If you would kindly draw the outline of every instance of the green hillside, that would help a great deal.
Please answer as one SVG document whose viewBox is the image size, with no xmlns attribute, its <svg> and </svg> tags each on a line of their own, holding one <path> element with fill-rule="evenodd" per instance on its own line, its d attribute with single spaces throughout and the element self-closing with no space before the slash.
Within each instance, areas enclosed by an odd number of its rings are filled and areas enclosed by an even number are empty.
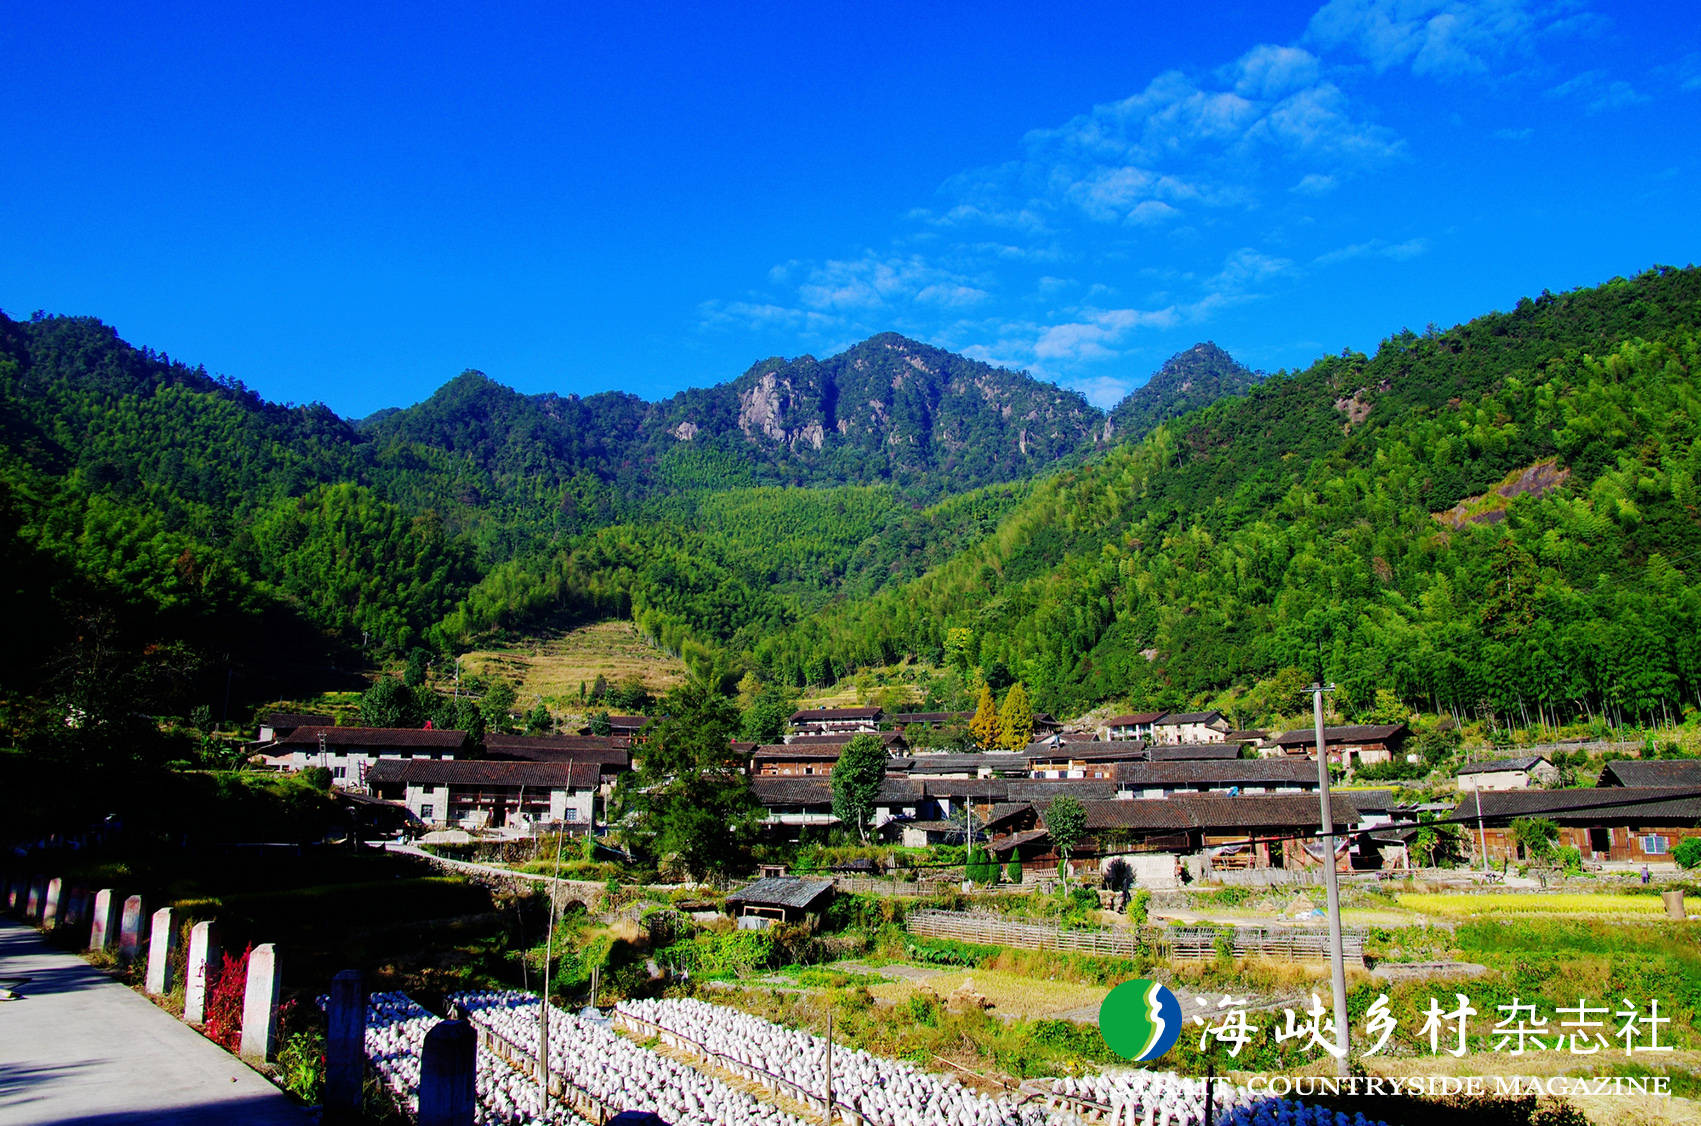
<svg viewBox="0 0 1701 1126">
<path fill-rule="evenodd" d="M 1427 708 L 1647 716 L 1701 702 L 1701 602 L 1694 576 L 1701 563 L 1701 510 L 1697 506 L 1701 271 L 1662 270 L 1561 296 L 1545 295 L 1443 333 L 1390 337 L 1372 358 L 1348 352 L 1269 379 L 1249 393 L 1163 426 L 1145 441 L 1042 481 L 990 537 L 924 576 L 758 644 L 756 662 L 778 679 L 805 680 L 906 654 L 943 662 L 948 630 L 963 630 L 952 649 L 970 666 L 1001 662 L 1028 681 L 1042 706 L 1066 715 L 1108 699 L 1161 707 L 1213 699 L 1257 716 L 1278 706 L 1274 698 L 1321 672 L 1341 685 L 1339 704 L 1366 719 L 1397 700 Z M 1435 516 L 1544 461 L 1557 488 L 1492 504 L 1481 522 L 1443 522 Z"/>
<path fill-rule="evenodd" d="M 1448 331 L 1390 336 L 1372 357 L 1346 353 L 1257 382 L 1211 345 L 1177 356 L 1142 402 L 1155 422 L 1182 395 L 1245 391 L 1161 423 L 1140 441 L 1101 446 L 1103 417 L 1055 388 L 886 334 L 826 360 L 763 361 L 737 380 L 649 405 L 630 396 L 525 396 L 468 372 L 419 405 L 349 424 L 322 408 L 269 405 L 241 385 L 130 346 L 89 318 L 0 319 L 0 540 L 7 607 L 32 644 L 7 652 L 0 676 L 12 728 L 63 726 L 68 713 L 116 724 L 140 712 L 183 714 L 234 687 L 239 702 L 287 665 L 313 676 L 427 648 L 450 651 L 545 624 L 626 617 L 704 674 L 803 686 L 909 658 L 1022 677 L 1043 709 L 1066 715 L 1117 700 L 1159 707 L 1210 701 L 1249 720 L 1290 707 L 1292 686 L 1321 673 L 1340 684 L 1343 709 L 1364 719 L 1413 706 L 1498 713 L 1656 715 L 1701 702 L 1701 655 L 1697 655 L 1696 361 L 1701 271 L 1661 269 L 1599 287 L 1529 300 Z"/>
</svg>

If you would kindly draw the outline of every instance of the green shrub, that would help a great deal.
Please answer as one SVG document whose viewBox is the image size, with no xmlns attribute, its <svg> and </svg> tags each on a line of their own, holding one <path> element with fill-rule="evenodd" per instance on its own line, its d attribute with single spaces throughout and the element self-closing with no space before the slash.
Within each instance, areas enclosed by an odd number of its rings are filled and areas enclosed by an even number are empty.
<svg viewBox="0 0 1701 1126">
<path fill-rule="evenodd" d="M 1701 865 L 1701 838 L 1687 838 L 1677 844 L 1672 854 L 1675 861 L 1678 865 L 1687 870 L 1691 870 Z"/>
<path fill-rule="evenodd" d="M 1005 867 L 1005 878 L 1012 883 L 1023 883 L 1024 873 L 1020 859 L 1013 854 L 1011 859 Z"/>
</svg>

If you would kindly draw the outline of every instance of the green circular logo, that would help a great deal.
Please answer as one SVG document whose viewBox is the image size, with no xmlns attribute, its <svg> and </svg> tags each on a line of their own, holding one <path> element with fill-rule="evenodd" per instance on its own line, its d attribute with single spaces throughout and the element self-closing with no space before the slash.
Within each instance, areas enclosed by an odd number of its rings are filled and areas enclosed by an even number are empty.
<svg viewBox="0 0 1701 1126">
<path fill-rule="evenodd" d="M 1134 1061 L 1148 1061 L 1158 1059 L 1173 1046 L 1180 1034 L 1183 1023 L 1179 1000 L 1165 985 L 1149 979 L 1132 979 L 1115 986 L 1101 1004 L 1099 1025 L 1106 1044 L 1121 1057 Z"/>
</svg>

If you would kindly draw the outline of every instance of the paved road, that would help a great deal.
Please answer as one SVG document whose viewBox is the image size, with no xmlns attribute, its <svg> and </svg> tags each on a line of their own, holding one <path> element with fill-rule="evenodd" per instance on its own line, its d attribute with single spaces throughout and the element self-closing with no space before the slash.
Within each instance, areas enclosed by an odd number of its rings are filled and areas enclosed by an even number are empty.
<svg viewBox="0 0 1701 1126">
<path fill-rule="evenodd" d="M 309 1116 L 257 1073 L 125 986 L 116 983 L 78 957 L 50 948 L 33 929 L 0 919 L 0 977 L 27 976 L 32 980 L 16 987 L 23 999 L 0 1002 L 0 1123 L 15 1126 L 73 1123 L 109 1126 L 248 1124 L 255 1126 L 304 1126 Z"/>
</svg>

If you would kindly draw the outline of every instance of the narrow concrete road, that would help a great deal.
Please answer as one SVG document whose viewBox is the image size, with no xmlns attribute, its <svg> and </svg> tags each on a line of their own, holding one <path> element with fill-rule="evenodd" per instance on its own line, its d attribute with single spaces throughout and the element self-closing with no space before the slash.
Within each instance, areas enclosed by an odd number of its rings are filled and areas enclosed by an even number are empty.
<svg viewBox="0 0 1701 1126">
<path fill-rule="evenodd" d="M 28 977 L 27 983 L 0 982 L 23 995 L 18 1000 L 0 1001 L 0 1123 L 15 1126 L 73 1123 L 103 1126 L 250 1124 L 254 1126 L 305 1126 L 309 1116 L 253 1070 L 126 987 L 116 983 L 78 957 L 50 948 L 33 929 L 0 919 L 0 978 Z"/>
</svg>

